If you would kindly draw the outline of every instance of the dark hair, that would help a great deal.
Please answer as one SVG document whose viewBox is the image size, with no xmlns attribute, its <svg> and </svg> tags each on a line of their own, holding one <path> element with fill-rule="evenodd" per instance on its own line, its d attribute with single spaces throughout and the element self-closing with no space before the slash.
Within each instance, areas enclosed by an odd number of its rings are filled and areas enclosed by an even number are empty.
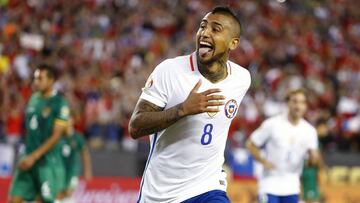
<svg viewBox="0 0 360 203">
<path fill-rule="evenodd" d="M 230 17 L 237 23 L 238 27 L 238 29 L 236 34 L 239 38 L 240 37 L 241 31 L 241 23 L 238 17 L 237 16 L 229 7 L 225 6 L 218 6 L 214 8 L 211 12 L 213 14 L 219 13 L 220 14 L 226 15 Z"/>
<path fill-rule="evenodd" d="M 287 94 L 285 99 L 287 100 L 285 101 L 289 101 L 291 97 L 292 96 L 296 94 L 303 94 L 306 98 L 307 94 L 307 91 L 303 88 L 297 88 L 299 89 L 295 89 L 289 90 Z"/>
<path fill-rule="evenodd" d="M 47 77 L 55 80 L 57 79 L 57 72 L 55 68 L 53 68 L 55 67 L 49 64 L 39 64 L 36 69 L 42 71 L 46 71 L 47 73 Z"/>
</svg>

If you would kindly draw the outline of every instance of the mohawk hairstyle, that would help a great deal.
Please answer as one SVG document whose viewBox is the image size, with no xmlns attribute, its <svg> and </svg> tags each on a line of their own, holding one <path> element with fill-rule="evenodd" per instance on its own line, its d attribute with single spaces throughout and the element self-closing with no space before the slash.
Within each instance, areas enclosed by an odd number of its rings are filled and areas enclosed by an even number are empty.
<svg viewBox="0 0 360 203">
<path fill-rule="evenodd" d="M 225 15 L 230 17 L 237 23 L 238 27 L 239 28 L 235 31 L 237 32 L 236 35 L 238 37 L 240 37 L 241 31 L 241 23 L 238 17 L 237 16 L 229 7 L 225 6 L 218 6 L 214 8 L 210 13 L 215 14 L 217 13 Z"/>
</svg>

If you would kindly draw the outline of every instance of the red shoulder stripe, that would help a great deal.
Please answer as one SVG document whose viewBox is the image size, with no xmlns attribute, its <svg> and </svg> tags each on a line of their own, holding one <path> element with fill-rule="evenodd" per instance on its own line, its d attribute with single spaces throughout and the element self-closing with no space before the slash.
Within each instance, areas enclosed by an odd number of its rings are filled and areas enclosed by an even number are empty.
<svg viewBox="0 0 360 203">
<path fill-rule="evenodd" d="M 191 70 L 194 71 L 195 71 L 192 58 L 192 53 L 190 56 L 190 60 Z"/>
</svg>

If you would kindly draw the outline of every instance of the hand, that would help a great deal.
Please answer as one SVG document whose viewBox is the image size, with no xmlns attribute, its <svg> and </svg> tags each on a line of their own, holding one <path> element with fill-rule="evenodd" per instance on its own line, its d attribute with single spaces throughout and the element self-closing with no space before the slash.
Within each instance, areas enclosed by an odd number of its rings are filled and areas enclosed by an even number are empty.
<svg viewBox="0 0 360 203">
<path fill-rule="evenodd" d="M 32 155 L 28 155 L 24 157 L 19 163 L 19 168 L 24 171 L 29 170 L 34 164 L 36 160 L 35 157 L 32 156 Z"/>
<path fill-rule="evenodd" d="M 308 157 L 308 158 L 305 163 L 307 167 L 308 166 L 319 167 L 323 164 L 321 158 L 320 154 L 318 150 L 309 150 L 307 151 Z"/>
<path fill-rule="evenodd" d="M 180 115 L 183 116 L 192 115 L 207 112 L 217 112 L 221 111 L 217 108 L 214 108 L 225 104 L 221 100 L 225 99 L 226 98 L 222 95 L 214 95 L 214 93 L 218 93 L 222 91 L 219 88 L 209 89 L 203 92 L 199 93 L 198 92 L 199 89 L 201 85 L 201 80 L 199 80 L 192 90 L 187 98 L 182 104 L 180 108 Z"/>
<path fill-rule="evenodd" d="M 263 164 L 264 168 L 267 170 L 271 170 L 275 168 L 275 166 L 271 163 L 265 160 L 262 164 Z"/>
</svg>

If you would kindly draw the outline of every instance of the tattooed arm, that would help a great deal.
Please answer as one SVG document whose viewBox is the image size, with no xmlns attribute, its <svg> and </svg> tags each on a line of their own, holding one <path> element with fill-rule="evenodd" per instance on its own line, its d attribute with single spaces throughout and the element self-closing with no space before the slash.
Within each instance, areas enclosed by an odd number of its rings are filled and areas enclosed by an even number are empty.
<svg viewBox="0 0 360 203">
<path fill-rule="evenodd" d="M 173 124 L 180 119 L 186 116 L 206 112 L 216 112 L 220 111 L 216 108 L 212 108 L 215 106 L 219 106 L 223 105 L 223 101 L 210 101 L 213 100 L 223 100 L 225 96 L 219 95 L 210 95 L 221 91 L 218 89 L 210 89 L 205 91 L 201 93 L 197 93 L 198 90 L 201 84 L 200 80 L 192 90 L 187 98 L 184 102 L 166 110 L 151 103 L 144 100 L 140 99 L 137 104 L 130 120 L 129 127 L 129 132 L 133 139 L 137 139 L 137 138 L 158 132 L 168 127 Z"/>
<path fill-rule="evenodd" d="M 183 117 L 180 111 L 181 106 L 180 104 L 162 112 L 163 108 L 157 106 L 145 100 L 140 99 L 136 106 L 133 114 L 130 121 L 129 128 L 130 135 L 135 139 L 145 135 L 149 135 L 162 130 L 174 123 L 178 120 Z"/>
</svg>

